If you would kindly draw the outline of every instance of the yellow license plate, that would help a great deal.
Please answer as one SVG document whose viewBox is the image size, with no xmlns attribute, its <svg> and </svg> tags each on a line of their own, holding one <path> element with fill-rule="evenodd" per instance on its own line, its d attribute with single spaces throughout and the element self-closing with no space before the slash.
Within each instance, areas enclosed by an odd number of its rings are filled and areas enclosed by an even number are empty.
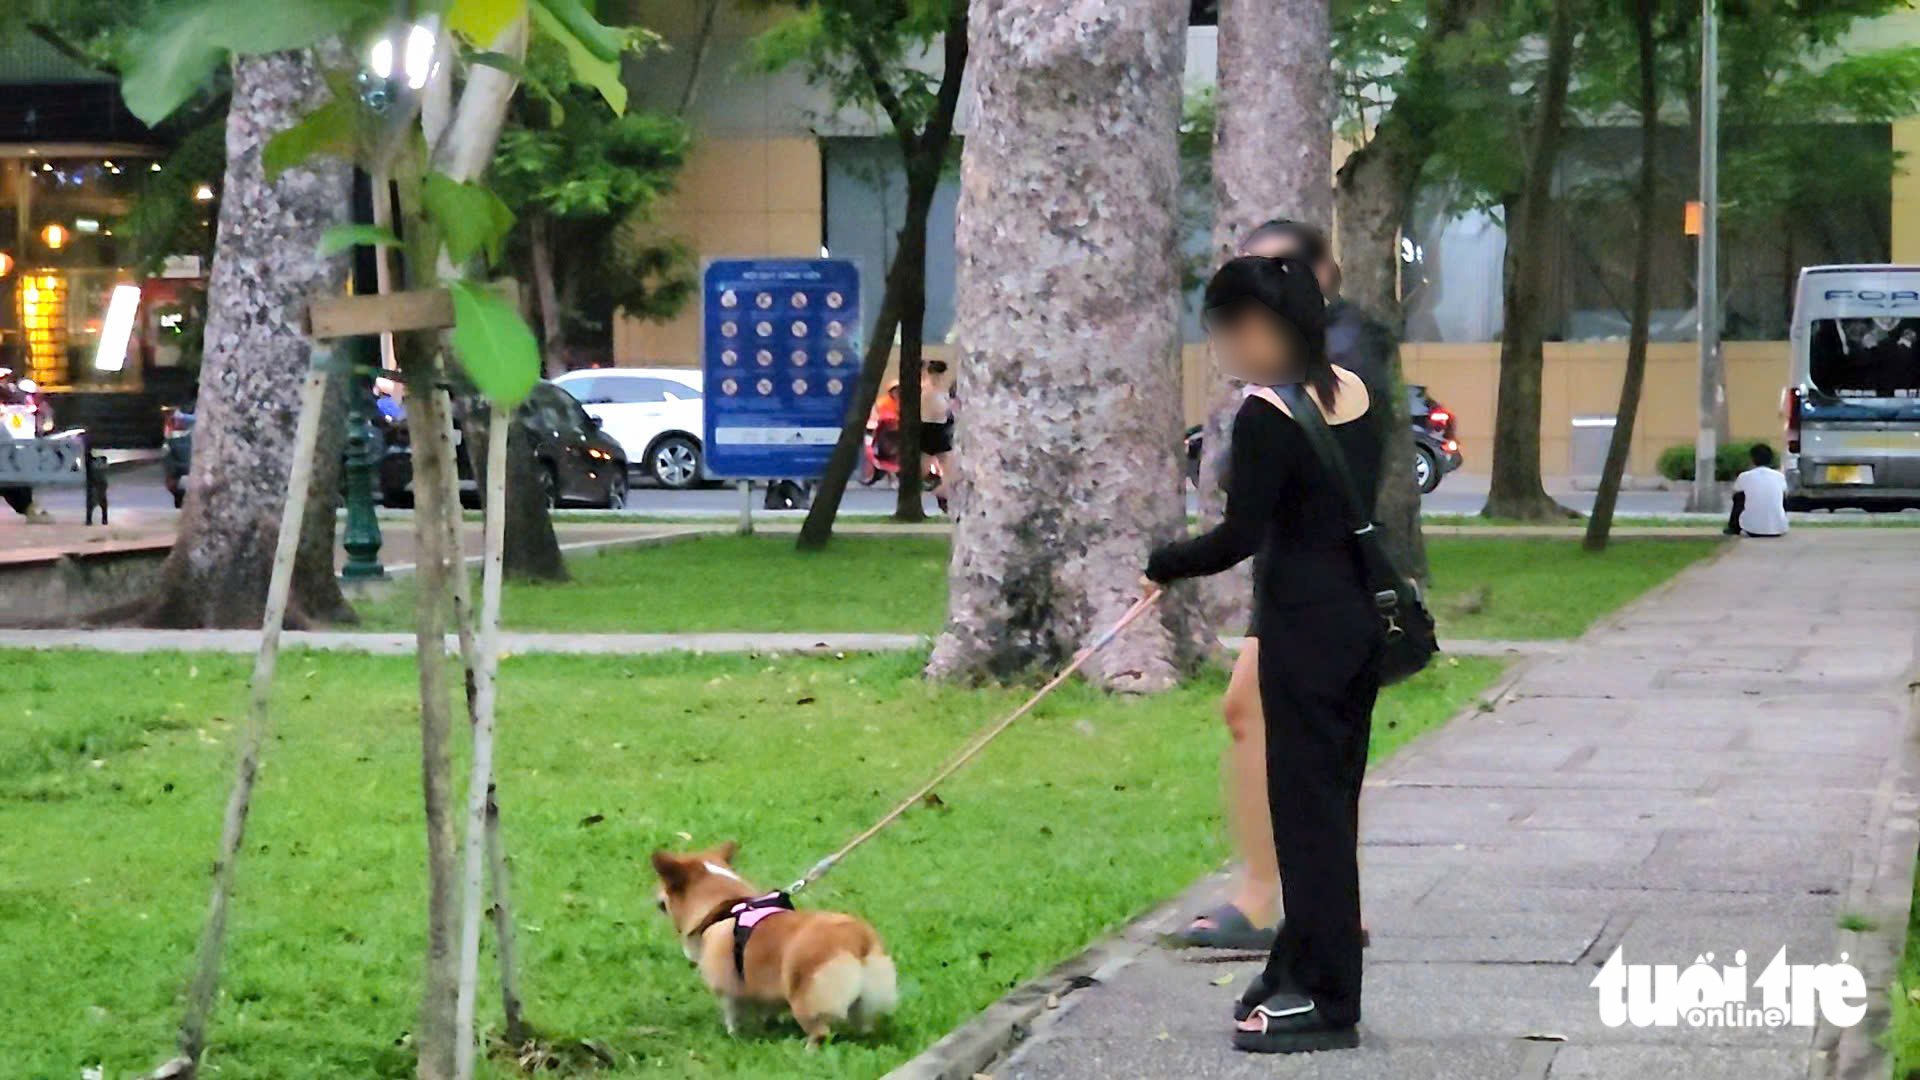
<svg viewBox="0 0 1920 1080">
<path fill-rule="evenodd" d="M 1824 479 L 1827 484 L 1873 484 L 1873 467 L 1868 465 L 1825 465 Z"/>
</svg>

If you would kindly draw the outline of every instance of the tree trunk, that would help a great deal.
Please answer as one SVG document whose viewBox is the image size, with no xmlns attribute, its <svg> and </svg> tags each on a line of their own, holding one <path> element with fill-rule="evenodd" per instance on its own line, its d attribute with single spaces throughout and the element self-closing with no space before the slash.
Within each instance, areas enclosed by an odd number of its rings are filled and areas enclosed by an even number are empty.
<svg viewBox="0 0 1920 1080">
<path fill-rule="evenodd" d="M 901 296 L 890 285 L 884 292 L 871 339 L 868 344 L 853 397 L 849 403 L 842 430 L 800 530 L 796 545 L 799 550 L 818 550 L 827 544 L 847 484 L 863 450 L 865 425 L 877 399 L 891 353 L 891 343 L 900 321 Z M 900 271 L 897 254 L 888 282 Z"/>
<path fill-rule="evenodd" d="M 318 254 L 320 233 L 350 217 L 350 167 L 328 156 L 289 170 L 269 185 L 260 162 L 262 146 L 329 95 L 311 50 L 235 58 L 227 130 L 227 163 L 210 288 L 189 498 L 180 519 L 178 538 L 139 621 L 157 627 L 256 627 L 260 624 L 290 462 L 294 417 L 312 349 L 303 324 L 308 298 L 342 288 L 346 262 Z M 343 426 L 332 409 L 318 463 L 287 622 L 294 626 L 347 611 L 334 580 L 332 542 Z"/>
<path fill-rule="evenodd" d="M 1531 135 L 1523 191 L 1509 203 L 1506 266 L 1505 323 L 1502 343 L 1491 486 L 1483 516 L 1524 520 L 1547 520 L 1569 516 L 1543 489 L 1540 464 L 1542 346 L 1549 295 L 1545 242 L 1562 133 L 1573 50 L 1573 0 L 1556 0 L 1549 37 L 1547 67 L 1541 85 L 1538 117 Z"/>
<path fill-rule="evenodd" d="M 1350 155 L 1336 176 L 1335 199 L 1344 297 L 1383 321 L 1398 337 L 1405 324 L 1399 280 L 1401 231 L 1409 219 L 1421 176 L 1435 149 L 1436 134 L 1450 117 L 1446 82 L 1450 65 L 1443 60 L 1451 39 L 1470 26 L 1501 14 L 1501 0 L 1441 0 L 1430 5 L 1426 30 L 1409 62 L 1406 91 L 1395 98 L 1376 126 L 1368 142 Z M 1388 373 L 1390 425 L 1375 516 L 1382 526 L 1383 541 L 1398 568 L 1424 584 L 1429 573 L 1420 520 L 1421 497 L 1413 479 L 1413 436 L 1409 425 L 1399 353 L 1396 347 Z"/>
<path fill-rule="evenodd" d="M 554 270 L 550 219 L 537 211 L 528 222 L 534 285 L 541 318 L 541 348 L 546 375 L 552 377 L 566 372 L 563 319 Z"/>
<path fill-rule="evenodd" d="M 914 522 L 925 520 L 922 477 L 925 467 L 921 450 L 923 347 L 926 300 L 926 228 L 940 173 L 938 160 L 930 168 L 923 162 L 908 162 L 909 187 L 906 216 L 899 236 L 896 258 L 901 267 L 900 286 L 902 292 L 899 329 L 900 428 L 901 432 L 900 465 L 895 520 Z"/>
<path fill-rule="evenodd" d="M 913 312 L 911 333 L 902 333 L 902 360 L 905 365 L 908 340 L 912 342 L 914 362 L 918 364 L 925 309 L 925 222 L 950 148 L 955 115 L 970 48 L 968 0 L 949 0 L 949 17 L 943 39 L 941 79 L 925 126 L 916 134 L 893 88 L 878 80 L 873 85 L 900 143 L 908 179 L 908 216 L 891 265 L 858 381 L 837 441 L 796 542 L 799 550 L 818 550 L 827 544 L 848 482 L 863 450 L 865 426 L 879 394 L 895 334 Z M 917 385 L 902 382 L 902 444 L 912 443 L 913 474 L 903 468 L 901 506 L 906 505 L 906 485 L 910 482 L 918 489 L 918 441 L 906 435 L 918 429 Z M 920 207 L 918 226 L 913 225 L 915 206 Z M 905 426 L 910 406 L 914 427 Z"/>
<path fill-rule="evenodd" d="M 447 399 L 430 390 L 410 395 L 417 557 L 416 650 L 421 706 L 422 784 L 429 870 L 426 970 L 416 1044 L 420 1080 L 450 1080 L 454 1075 L 454 1039 L 457 980 L 455 840 L 452 805 L 451 728 L 445 645 L 448 574 L 465 572 L 457 551 L 450 550 L 447 514 L 458 516 L 458 505 L 449 506 L 447 474 L 453 467 L 442 414 Z M 416 334 L 405 362 L 412 385 L 425 387 L 436 374 L 431 341 Z"/>
<path fill-rule="evenodd" d="M 1139 573 L 1149 548 L 1186 532 L 1179 443 L 1177 195 L 1180 91 L 1188 5 L 1180 0 L 1083 0 L 1064 11 L 1038 0 L 980 0 L 971 27 L 977 126 L 964 146 L 957 237 L 957 309 L 967 382 L 966 435 L 955 448 L 960 483 L 950 575 L 950 618 L 929 662 L 929 675 L 958 679 L 1014 676 L 1038 667 L 1058 667 L 1118 619 L 1140 594 Z M 1202 623 L 1190 598 L 1179 598 L 1140 621 L 1088 664 L 1094 681 L 1125 691 L 1166 688 L 1204 647 Z"/>
<path fill-rule="evenodd" d="M 1452 116 L 1448 83 L 1457 64 L 1450 62 L 1452 39 L 1470 27 L 1504 15 L 1505 0 L 1433 0 L 1424 33 L 1408 61 L 1406 88 L 1384 112 L 1367 142 L 1347 157 L 1336 178 L 1335 197 L 1344 296 L 1381 319 L 1398 334 L 1405 320 L 1398 288 L 1400 238 L 1427 162 L 1435 151 L 1435 137 Z"/>
<path fill-rule="evenodd" d="M 1657 154 L 1659 111 L 1655 25 L 1657 0 L 1632 0 L 1640 79 L 1641 155 L 1637 194 L 1638 215 L 1629 346 L 1616 420 L 1583 546 L 1587 551 L 1600 552 L 1606 548 L 1630 449 L 1643 388 L 1650 328 L 1653 243 L 1657 209 Z"/>
<path fill-rule="evenodd" d="M 354 381 L 338 371 L 330 376 L 321 420 L 292 587 L 295 595 L 302 598 L 306 616 L 313 622 L 332 624 L 356 624 L 359 619 L 340 589 L 336 565 L 338 521 L 337 512 L 342 500 L 343 455 L 345 450 L 348 395 Z"/>
<path fill-rule="evenodd" d="M 544 496 L 549 479 L 542 477 L 543 466 L 535 458 L 529 434 L 522 425 L 514 424 L 509 427 L 508 465 L 508 510 L 505 570 L 508 580 L 560 583 L 570 580 L 558 542 L 548 505 Z"/>
<path fill-rule="evenodd" d="M 505 522 L 504 571 L 507 581 L 561 583 L 571 580 L 558 544 L 547 501 L 543 465 L 536 460 L 525 426 L 517 422 L 508 425 L 507 472 L 507 517 Z M 489 457 L 488 409 L 473 410 L 464 429 L 473 440 L 468 457 L 476 465 L 476 481 L 481 491 L 490 490 L 486 463 Z"/>
<path fill-rule="evenodd" d="M 1235 256 L 1248 232 L 1273 218 L 1292 218 L 1330 230 L 1333 216 L 1331 151 L 1333 94 L 1328 0 L 1221 0 L 1219 7 L 1217 104 L 1212 154 L 1214 266 Z M 1202 525 L 1218 524 L 1223 512 L 1222 464 L 1229 459 L 1231 424 L 1241 402 L 1242 384 L 1212 367 L 1198 491 Z M 1243 565 L 1200 584 L 1204 606 L 1217 625 L 1241 627 L 1247 622 L 1252 591 L 1250 565 Z"/>
</svg>

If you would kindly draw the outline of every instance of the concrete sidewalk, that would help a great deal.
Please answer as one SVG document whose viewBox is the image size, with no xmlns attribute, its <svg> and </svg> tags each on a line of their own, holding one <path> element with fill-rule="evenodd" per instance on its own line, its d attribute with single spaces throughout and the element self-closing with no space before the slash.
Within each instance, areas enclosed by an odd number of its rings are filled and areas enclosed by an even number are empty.
<svg viewBox="0 0 1920 1080">
<path fill-rule="evenodd" d="M 990 1034 L 973 1024 L 898 1076 L 966 1076 L 976 1069 L 1001 1080 L 1209 1077 L 1402 1078 L 1780 1078 L 1885 1076 L 1870 1041 L 1884 1023 L 1884 991 L 1904 937 L 1915 853 L 1916 771 L 1905 682 L 1920 621 L 1920 559 L 1901 531 L 1824 531 L 1740 544 L 1599 628 L 1565 655 L 1537 660 L 1514 680 L 1493 711 L 1459 719 L 1375 772 L 1364 800 L 1363 879 L 1370 948 L 1361 1049 L 1280 1059 L 1239 1055 L 1229 1047 L 1229 1006 L 1258 968 L 1252 960 L 1163 951 L 1152 942 L 1218 894 L 1206 886 L 1098 948 L 1080 988 L 1024 1010 L 1001 1010 L 1002 1046 L 1032 1032 L 1004 1061 L 950 1060 L 965 1042 Z M 1875 1008 L 1858 1028 L 1606 1028 L 1589 984 L 1617 946 L 1629 963 L 1686 965 L 1711 952 L 1716 970 L 1746 949 L 1752 981 L 1782 945 L 1795 964 L 1850 962 L 1863 969 Z M 1855 913 L 1877 921 L 1877 931 L 1843 932 L 1837 921 Z"/>
</svg>

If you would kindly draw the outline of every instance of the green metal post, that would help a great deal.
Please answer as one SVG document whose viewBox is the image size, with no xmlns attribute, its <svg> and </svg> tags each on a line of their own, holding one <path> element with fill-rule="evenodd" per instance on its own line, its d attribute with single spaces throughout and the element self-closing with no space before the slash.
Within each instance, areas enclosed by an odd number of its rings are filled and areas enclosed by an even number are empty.
<svg viewBox="0 0 1920 1080">
<path fill-rule="evenodd" d="M 346 519 L 343 546 L 348 555 L 340 577 L 349 582 L 385 579 L 386 575 L 379 558 L 382 538 L 373 502 L 374 475 L 379 464 L 379 438 L 373 424 L 372 376 L 366 373 L 379 365 L 378 337 L 361 336 L 341 342 L 355 369 L 348 377 L 349 397 L 345 417 L 347 432 L 344 466 Z"/>
</svg>

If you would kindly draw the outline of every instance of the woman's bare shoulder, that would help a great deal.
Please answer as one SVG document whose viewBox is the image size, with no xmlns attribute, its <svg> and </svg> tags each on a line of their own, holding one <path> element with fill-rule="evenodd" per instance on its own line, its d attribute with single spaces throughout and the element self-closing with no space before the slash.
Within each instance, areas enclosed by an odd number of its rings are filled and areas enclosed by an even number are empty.
<svg viewBox="0 0 1920 1080">
<path fill-rule="evenodd" d="M 1332 410 L 1323 409 L 1328 424 L 1335 425 L 1351 422 L 1364 416 L 1372 404 L 1369 391 L 1363 379 L 1353 371 L 1338 365 L 1331 365 L 1338 382 L 1338 393 Z"/>
</svg>

